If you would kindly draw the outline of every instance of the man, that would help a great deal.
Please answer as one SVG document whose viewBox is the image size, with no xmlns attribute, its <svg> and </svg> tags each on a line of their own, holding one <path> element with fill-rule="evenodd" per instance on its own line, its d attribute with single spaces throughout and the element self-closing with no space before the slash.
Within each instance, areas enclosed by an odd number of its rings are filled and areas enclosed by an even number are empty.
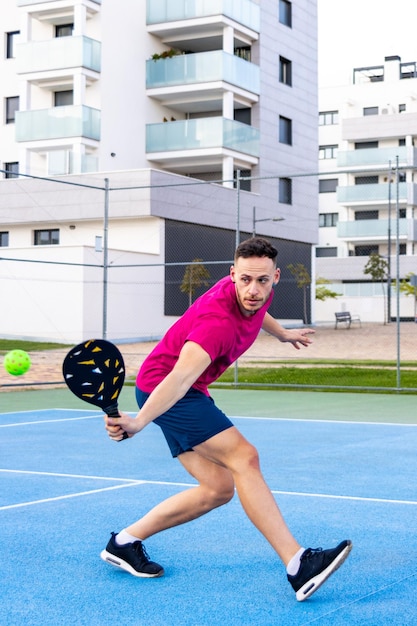
<svg viewBox="0 0 417 626">
<path fill-rule="evenodd" d="M 296 593 L 297 600 L 302 601 L 311 595 L 344 561 L 351 549 L 351 542 L 347 539 L 331 550 L 304 550 L 291 534 L 261 473 L 257 451 L 215 405 L 206 388 L 253 344 L 261 328 L 281 341 L 290 343 L 297 349 L 310 343 L 311 329 L 284 329 L 267 311 L 271 303 L 273 286 L 279 282 L 280 271 L 276 266 L 277 251 L 266 239 L 255 237 L 240 243 L 229 276 L 222 279 L 197 300 L 169 330 L 142 365 L 137 378 L 137 398 L 140 410 L 134 419 L 123 413 L 119 419 L 104 418 L 110 439 L 120 441 L 125 432 L 131 437 L 153 421 L 161 427 L 172 453 L 197 482 L 197 486 L 169 498 L 155 507 L 142 518 L 117 534 L 113 533 L 100 558 L 137 576 L 154 577 L 163 575 L 163 568 L 149 559 L 142 542 L 162 530 L 188 522 L 231 500 L 236 489 L 242 505 L 249 518 L 270 543 L 286 567 L 288 579 Z"/>
</svg>

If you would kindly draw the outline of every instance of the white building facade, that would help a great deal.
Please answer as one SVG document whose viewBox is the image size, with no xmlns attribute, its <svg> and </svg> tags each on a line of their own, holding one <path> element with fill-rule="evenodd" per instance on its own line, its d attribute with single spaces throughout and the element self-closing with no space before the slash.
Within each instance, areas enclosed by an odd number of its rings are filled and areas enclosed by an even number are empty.
<svg viewBox="0 0 417 626">
<path fill-rule="evenodd" d="M 211 260 L 230 260 L 236 239 L 255 231 L 270 236 L 283 251 L 283 263 L 302 262 L 310 268 L 312 246 L 317 243 L 317 178 L 301 176 L 317 168 L 317 36 L 316 1 L 186 0 L 123 0 L 123 11 L 115 0 L 15 0 L 2 14 L 4 53 L 0 61 L 0 92 L 4 115 L 0 129 L 0 287 L 12 303 L 23 298 L 33 303 L 30 322 L 21 311 L 3 312 L 0 331 L 3 336 L 23 336 L 71 341 L 103 333 L 116 340 L 157 337 L 178 317 L 181 307 L 167 304 L 168 280 L 164 264 L 191 261 L 199 255 L 198 238 L 215 248 L 219 232 L 226 238 Z M 143 294 L 138 293 L 134 267 L 149 264 L 146 290 L 152 301 L 152 315 L 142 313 Z M 302 318 L 297 289 L 284 300 L 295 304 L 291 314 L 283 307 L 280 317 Z M 123 279 L 107 277 L 107 269 L 124 264 Z M 118 298 L 127 298 L 129 313 L 121 310 Z M 96 238 L 104 240 L 107 258 L 103 260 L 103 250 Z M 103 297 L 107 303 L 103 323 Z"/>
<path fill-rule="evenodd" d="M 416 180 L 417 154 L 415 146 L 417 137 L 417 62 L 402 62 L 399 56 L 386 57 L 380 66 L 355 68 L 351 85 L 322 89 L 319 95 L 319 241 L 316 251 L 316 275 L 331 281 L 330 288 L 341 295 L 336 299 L 316 303 L 316 319 L 323 321 L 334 320 L 334 311 L 347 310 L 360 315 L 362 321 L 387 321 L 398 316 L 404 320 L 414 319 L 414 299 L 400 294 L 393 289 L 388 292 L 386 282 L 403 279 L 412 274 L 417 274 L 417 189 Z M 376 253 L 386 260 L 388 277 L 384 284 L 372 282 L 371 276 L 363 273 L 371 253 Z"/>
</svg>

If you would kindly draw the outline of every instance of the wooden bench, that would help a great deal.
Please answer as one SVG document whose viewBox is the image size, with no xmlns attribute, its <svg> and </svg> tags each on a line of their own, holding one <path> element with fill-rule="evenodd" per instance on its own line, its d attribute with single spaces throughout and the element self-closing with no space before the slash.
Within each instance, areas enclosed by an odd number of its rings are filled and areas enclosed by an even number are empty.
<svg viewBox="0 0 417 626">
<path fill-rule="evenodd" d="M 361 321 L 358 315 L 354 315 L 352 316 L 350 312 L 346 311 L 342 311 L 344 312 L 336 312 L 335 315 L 335 329 L 337 329 L 339 323 L 346 323 L 347 327 L 350 328 L 352 322 L 357 322 L 361 325 Z"/>
</svg>

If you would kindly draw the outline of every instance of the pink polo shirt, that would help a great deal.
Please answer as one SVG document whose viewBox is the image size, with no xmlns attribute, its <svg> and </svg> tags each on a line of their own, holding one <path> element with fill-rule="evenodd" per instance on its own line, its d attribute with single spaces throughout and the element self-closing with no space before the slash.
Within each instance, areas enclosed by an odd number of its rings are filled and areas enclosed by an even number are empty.
<svg viewBox="0 0 417 626">
<path fill-rule="evenodd" d="M 150 393 L 173 368 L 186 341 L 192 341 L 200 345 L 210 356 L 212 362 L 194 383 L 194 388 L 209 396 L 207 387 L 213 382 L 238 358 L 252 345 L 259 333 L 265 316 L 273 297 L 272 293 L 263 307 L 252 316 L 246 317 L 241 312 L 236 299 L 235 286 L 229 276 L 222 279 L 193 303 L 180 319 L 173 325 L 143 363 L 139 371 L 136 383 L 142 391 Z"/>
</svg>

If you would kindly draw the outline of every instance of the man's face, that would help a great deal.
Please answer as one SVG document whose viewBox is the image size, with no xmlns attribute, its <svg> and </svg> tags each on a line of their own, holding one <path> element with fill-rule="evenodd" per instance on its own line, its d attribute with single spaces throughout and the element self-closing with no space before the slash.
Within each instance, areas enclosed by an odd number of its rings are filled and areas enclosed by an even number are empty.
<svg viewBox="0 0 417 626">
<path fill-rule="evenodd" d="M 247 258 L 239 257 L 233 266 L 231 267 L 230 274 L 232 280 L 236 286 L 236 296 L 241 312 L 246 316 L 250 316 L 260 309 L 268 299 L 274 284 L 278 283 L 280 276 L 280 270 L 276 268 L 273 260 L 267 257 L 251 257 Z"/>
</svg>

